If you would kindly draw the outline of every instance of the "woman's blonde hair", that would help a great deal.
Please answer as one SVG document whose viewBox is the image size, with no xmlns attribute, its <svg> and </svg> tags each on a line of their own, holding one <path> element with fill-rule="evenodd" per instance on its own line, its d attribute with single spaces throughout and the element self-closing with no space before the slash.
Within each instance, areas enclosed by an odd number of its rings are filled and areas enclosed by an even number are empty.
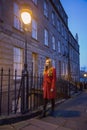
<svg viewBox="0 0 87 130">
<path fill-rule="evenodd" d="M 49 62 L 49 64 L 48 69 L 52 67 L 52 61 L 49 57 L 48 59 L 46 59 L 45 64 L 47 60 Z M 46 64 L 44 67 L 44 71 L 43 72 L 47 71 L 46 70 Z"/>
</svg>

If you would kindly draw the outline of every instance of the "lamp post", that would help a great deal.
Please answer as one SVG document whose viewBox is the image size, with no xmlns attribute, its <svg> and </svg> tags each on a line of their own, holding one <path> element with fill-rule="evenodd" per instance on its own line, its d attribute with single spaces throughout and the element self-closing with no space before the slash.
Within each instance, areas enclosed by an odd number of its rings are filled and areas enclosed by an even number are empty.
<svg viewBox="0 0 87 130">
<path fill-rule="evenodd" d="M 24 113 L 28 111 L 28 77 L 27 62 L 27 34 L 29 25 L 31 22 L 31 13 L 29 9 L 24 8 L 22 9 L 21 10 L 21 17 L 23 24 L 23 29 L 25 37 L 25 54 L 24 65 L 24 69 L 22 73 L 22 86 L 21 91 L 22 89 L 21 94 L 21 112 Z"/>
<path fill-rule="evenodd" d="M 25 35 L 25 60 L 24 67 L 26 71 L 27 68 L 27 34 L 29 25 L 31 22 L 31 13 L 29 9 L 22 9 L 21 12 L 21 17 L 23 24 L 23 28 Z"/>
</svg>

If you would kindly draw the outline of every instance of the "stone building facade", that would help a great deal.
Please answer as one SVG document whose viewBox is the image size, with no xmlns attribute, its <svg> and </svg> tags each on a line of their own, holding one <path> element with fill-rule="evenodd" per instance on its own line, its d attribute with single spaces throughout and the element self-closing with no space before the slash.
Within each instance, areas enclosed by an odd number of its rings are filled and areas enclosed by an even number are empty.
<svg viewBox="0 0 87 130">
<path fill-rule="evenodd" d="M 70 31 L 68 27 L 68 17 L 60 1 L 61 0 L 9 0 L 0 0 L 0 70 L 3 66 L 3 69 L 7 71 L 10 68 L 13 72 L 12 71 L 13 75 L 16 68 L 17 70 L 18 75 L 21 75 L 21 72 L 24 66 L 25 56 L 25 43 L 26 45 L 25 39 L 25 35 L 23 30 L 23 26 L 22 22 L 20 18 L 20 8 L 23 3 L 26 3 L 29 8 L 32 12 L 32 22 L 29 26 L 29 30 L 27 33 L 27 62 L 28 66 L 27 66 L 29 71 L 33 71 L 33 74 L 37 73 L 41 73 L 42 74 L 44 66 L 45 60 L 45 59 L 50 57 L 51 58 L 53 62 L 53 66 L 55 66 L 57 71 L 57 76 L 60 77 L 67 78 L 70 72 L 71 77 L 75 80 L 79 80 L 79 45 L 77 40 L 73 36 Z"/>
</svg>

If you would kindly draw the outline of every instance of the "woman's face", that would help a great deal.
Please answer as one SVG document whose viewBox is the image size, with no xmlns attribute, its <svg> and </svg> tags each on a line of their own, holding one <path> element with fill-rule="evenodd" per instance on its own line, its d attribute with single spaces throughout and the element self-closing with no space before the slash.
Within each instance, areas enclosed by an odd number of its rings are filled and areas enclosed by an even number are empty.
<svg viewBox="0 0 87 130">
<path fill-rule="evenodd" d="M 49 60 L 46 60 L 45 65 L 48 66 L 49 66 L 50 62 Z"/>
</svg>

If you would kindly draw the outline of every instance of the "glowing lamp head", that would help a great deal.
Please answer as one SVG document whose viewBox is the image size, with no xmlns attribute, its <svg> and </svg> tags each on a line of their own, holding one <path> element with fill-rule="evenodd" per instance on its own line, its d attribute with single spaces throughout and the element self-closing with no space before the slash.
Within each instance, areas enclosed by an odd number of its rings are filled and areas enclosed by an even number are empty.
<svg viewBox="0 0 87 130">
<path fill-rule="evenodd" d="M 85 76 L 86 78 L 87 74 L 84 74 L 84 78 Z"/>
<path fill-rule="evenodd" d="M 31 22 L 31 15 L 29 11 L 27 10 L 22 10 L 21 15 L 22 20 L 25 25 L 32 23 Z"/>
</svg>

